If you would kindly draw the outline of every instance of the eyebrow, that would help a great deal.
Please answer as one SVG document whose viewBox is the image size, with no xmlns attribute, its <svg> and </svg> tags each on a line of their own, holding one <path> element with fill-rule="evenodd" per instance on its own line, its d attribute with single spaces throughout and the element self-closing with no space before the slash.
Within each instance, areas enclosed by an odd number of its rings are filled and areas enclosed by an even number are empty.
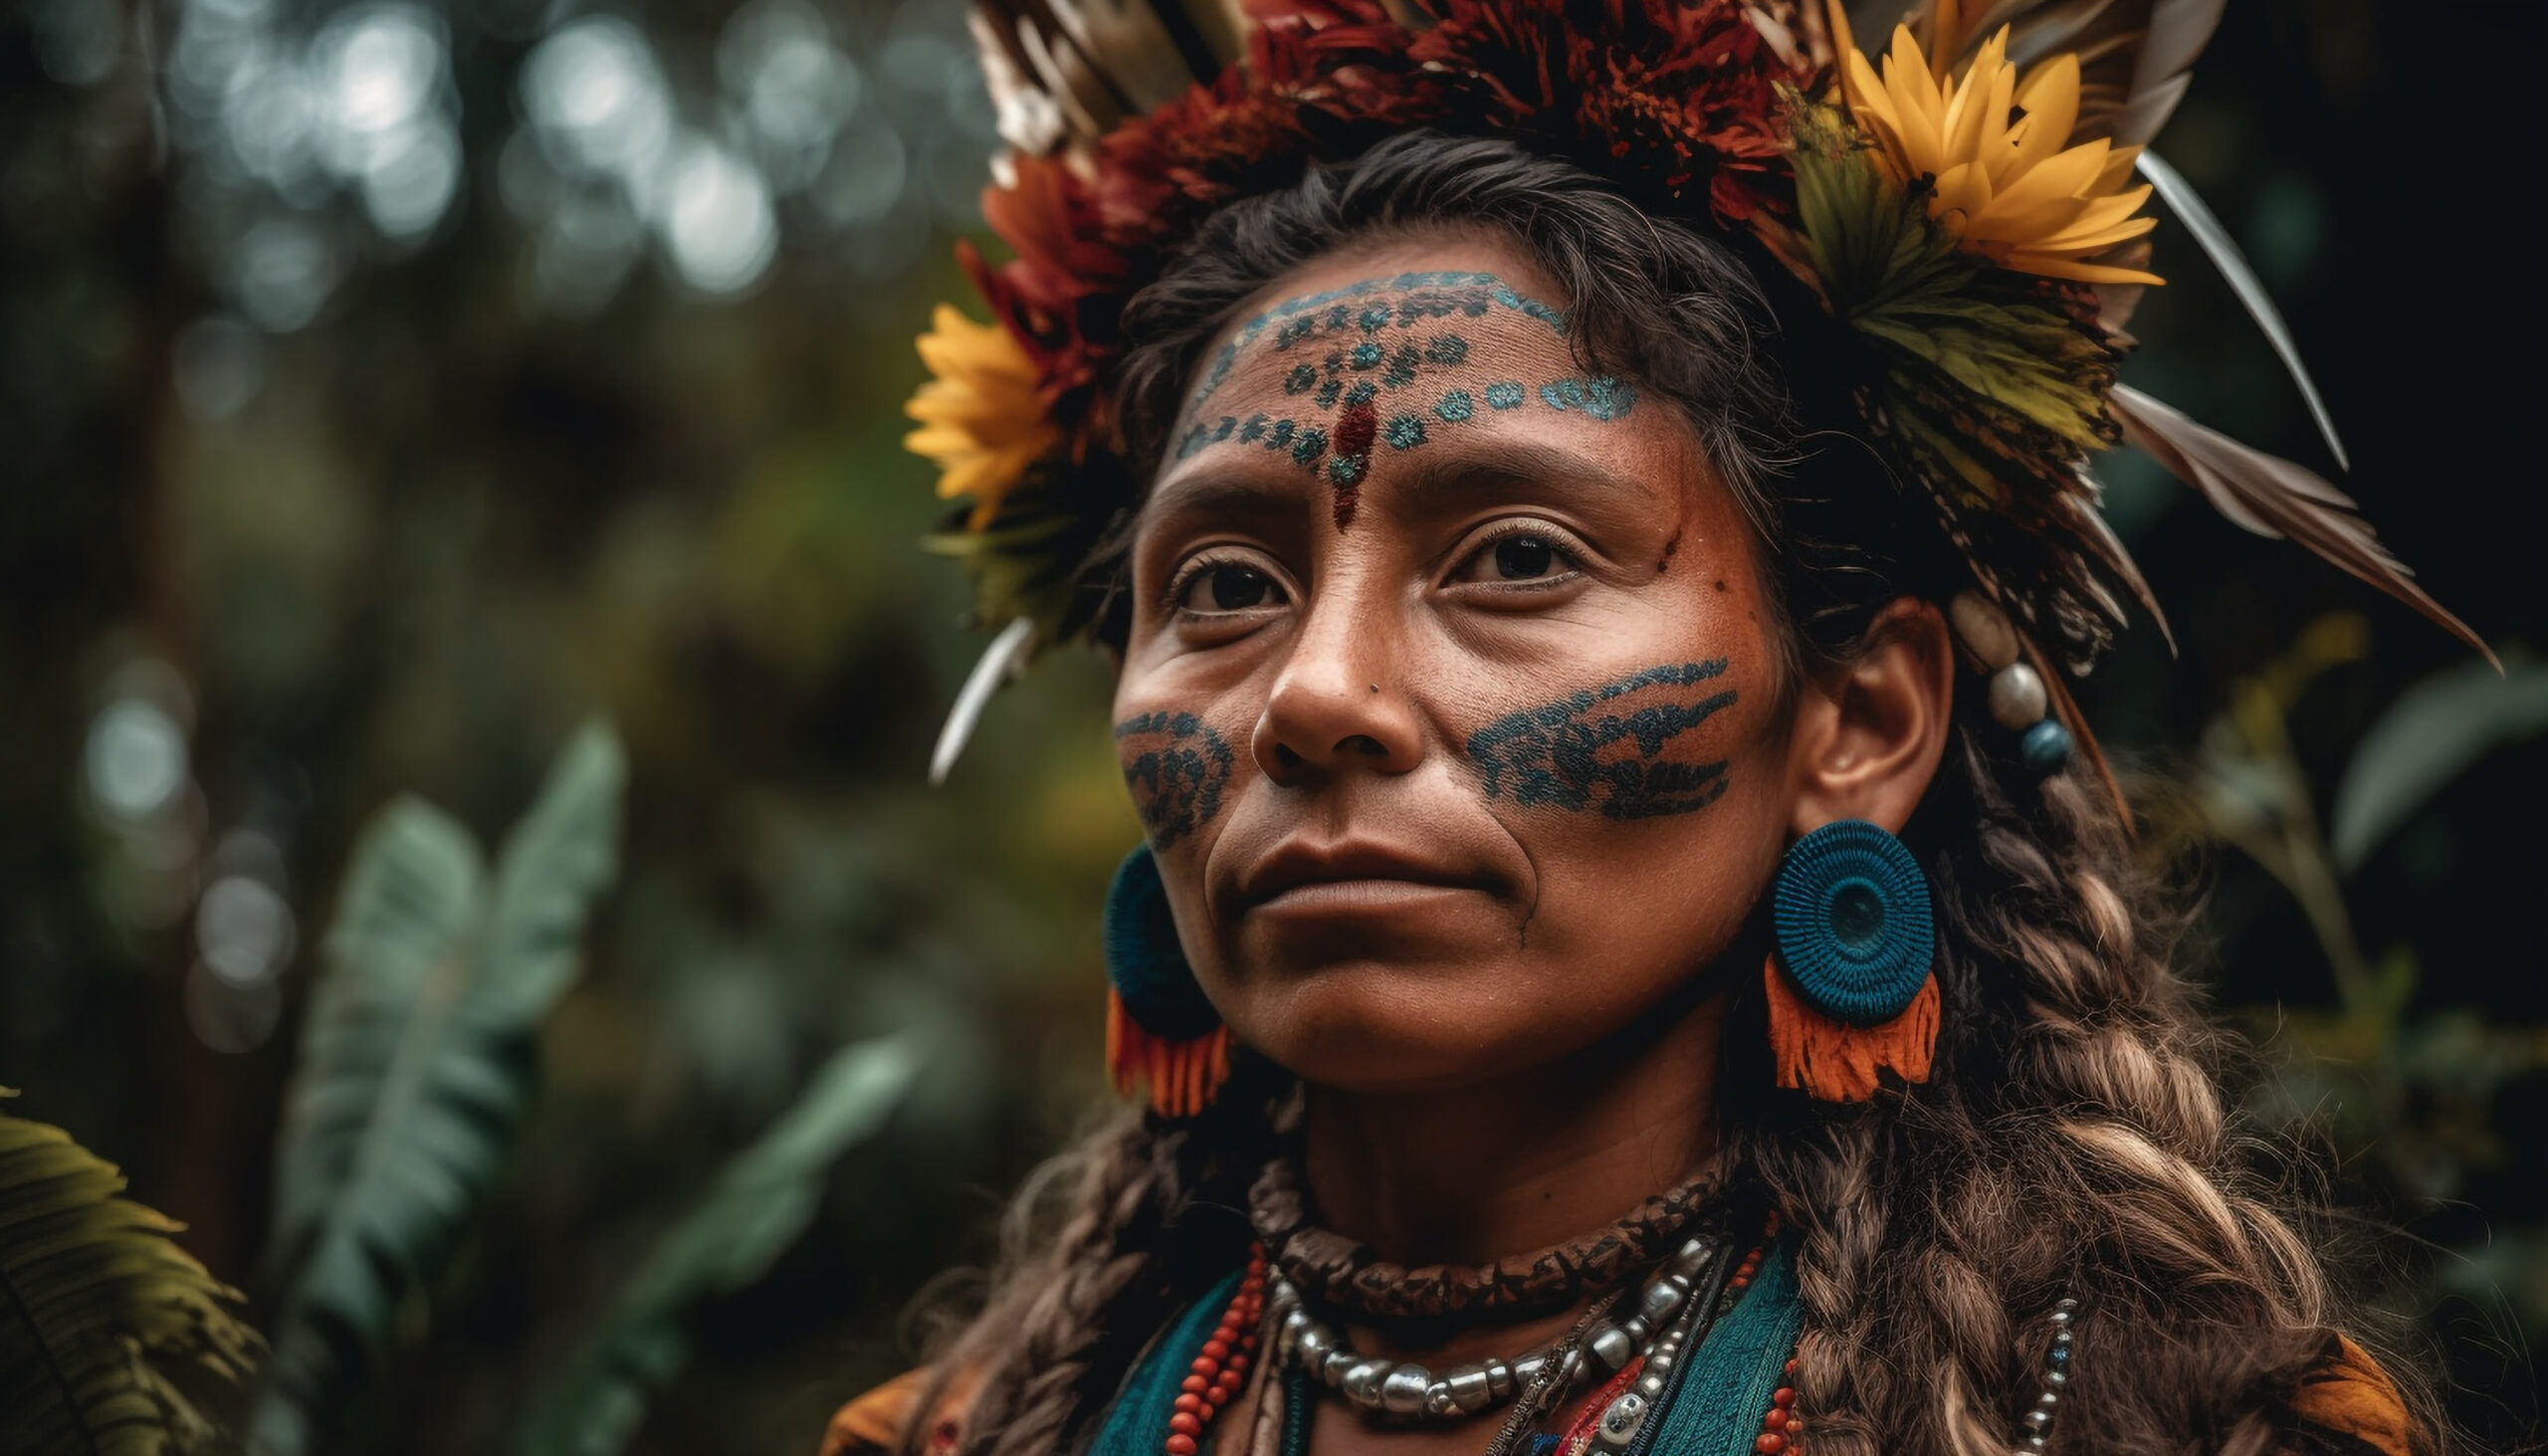
<svg viewBox="0 0 2548 1456">
<path fill-rule="evenodd" d="M 1612 471 L 1594 454 L 1537 440 L 1480 442 L 1478 447 L 1442 452 L 1392 472 L 1385 495 L 1399 514 L 1438 514 L 1471 505 L 1485 492 L 1522 487 L 1585 489 L 1600 495 L 1625 496 L 1647 504 L 1659 503 L 1663 496 L 1651 482 Z"/>
<path fill-rule="evenodd" d="M 1155 488 L 1139 513 L 1138 520 L 1157 520 L 1174 516 L 1244 516 L 1254 518 L 1292 511 L 1312 494 L 1308 481 L 1290 472 L 1277 474 L 1259 467 L 1235 470 L 1219 469 L 1195 471 L 1162 488 Z"/>
</svg>

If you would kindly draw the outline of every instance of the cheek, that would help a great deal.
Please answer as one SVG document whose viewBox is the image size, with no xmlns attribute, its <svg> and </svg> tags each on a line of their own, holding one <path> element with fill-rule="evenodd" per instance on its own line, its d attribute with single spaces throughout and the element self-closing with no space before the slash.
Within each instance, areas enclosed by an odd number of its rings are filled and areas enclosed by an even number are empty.
<svg viewBox="0 0 2548 1456">
<path fill-rule="evenodd" d="M 1468 751 L 1489 808 L 1531 861 L 1538 879 L 1530 947 L 1561 961 L 1609 967 L 1599 977 L 1570 977 L 1580 989 L 1597 980 L 1612 999 L 1638 1000 L 1725 952 L 1775 865 L 1786 821 L 1784 736 L 1769 673 L 1758 654 L 1656 664 L 1549 704 L 1500 717 L 1471 734 Z"/>
<path fill-rule="evenodd" d="M 1704 811 L 1625 822 L 1604 820 L 1566 825 L 1515 826 L 1540 875 L 1540 898 L 1534 912 L 1533 942 L 1557 960 L 1609 966 L 1602 976 L 1633 999 L 1723 955 L 1739 934 L 1775 869 L 1783 837 L 1784 801 L 1773 778 L 1750 755 L 1736 754 L 1726 766 Z"/>
</svg>

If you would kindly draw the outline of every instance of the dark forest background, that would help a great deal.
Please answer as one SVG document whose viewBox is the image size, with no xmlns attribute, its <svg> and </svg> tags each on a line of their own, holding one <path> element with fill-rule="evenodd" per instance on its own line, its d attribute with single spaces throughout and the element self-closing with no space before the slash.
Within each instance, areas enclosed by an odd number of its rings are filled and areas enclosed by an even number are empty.
<svg viewBox="0 0 2548 1456">
<path fill-rule="evenodd" d="M 977 225 L 989 120 L 955 0 L 653 0 L 583 6 L 560 0 L 12 0 L 0 15 L 0 1086 L 121 1166 L 218 1275 L 251 1285 L 270 1222 L 279 1108 L 322 936 L 360 826 L 397 793 L 421 793 L 490 839 L 520 815 L 577 722 L 607 714 L 631 763 L 622 869 L 590 928 L 586 969 L 540 1029 L 540 1096 L 454 1256 L 404 1304 L 341 1449 L 416 1454 L 503 1447 L 666 1227 L 844 1041 L 901 1031 L 926 1055 L 885 1133 L 839 1159 L 811 1226 L 762 1278 L 687 1310 L 688 1355 L 627 1446 L 646 1453 L 807 1452 L 832 1406 L 909 1362 L 905 1311 L 935 1272 L 984 1257 L 998 1197 L 1102 1096 L 1097 907 L 1107 873 L 1136 836 L 1107 741 L 1103 664 L 1065 655 L 1001 698 L 949 787 L 923 784 L 929 739 L 975 652 L 956 571 L 916 546 L 938 513 L 929 468 L 898 449 L 930 303 L 962 295 L 949 244 Z M 2190 952 L 2264 1048 L 2259 1111 L 2300 1120 L 2354 1208 L 2409 1230 L 2363 1277 L 2435 1349 L 2459 1416 L 2490 1447 L 2525 1439 L 2538 1413 L 2533 1343 L 2548 1335 L 2548 974 L 2540 933 L 2548 782 L 2534 355 L 2535 6 L 2237 0 L 2160 149 L 2209 197 L 2283 306 L 2353 455 L 2345 486 L 2435 592 L 2499 647 L 2511 676 L 2495 680 L 2439 631 L 2298 550 L 2241 533 L 2139 462 L 2116 462 L 2110 512 L 2173 617 L 2179 654 L 2141 630 L 2081 695 L 2150 812 L 2148 842 L 2204 906 Z M 2129 378 L 2237 436 L 2332 471 L 2295 391 L 2176 229 L 2164 228 Z"/>
</svg>

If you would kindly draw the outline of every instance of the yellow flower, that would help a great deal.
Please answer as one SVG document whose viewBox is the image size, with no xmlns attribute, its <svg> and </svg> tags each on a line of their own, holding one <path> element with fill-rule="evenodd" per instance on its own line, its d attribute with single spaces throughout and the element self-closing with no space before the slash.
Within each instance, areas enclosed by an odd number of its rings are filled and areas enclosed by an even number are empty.
<svg viewBox="0 0 2548 1456">
<path fill-rule="evenodd" d="M 1846 48 L 1841 88 L 1854 118 L 1898 180 L 1935 179 L 1928 212 L 1958 234 L 1964 246 L 2014 271 L 2091 283 L 2161 283 L 2148 272 L 2082 261 L 2150 231 L 2157 220 L 2135 214 L 2153 190 L 2147 185 L 2124 190 L 2140 149 L 2099 138 L 2065 148 L 2080 105 L 2080 69 L 2075 55 L 2059 54 L 2020 80 L 2006 59 L 2006 27 L 1984 45 L 1962 83 L 1934 72 L 1907 27 L 1897 27 L 1881 77 L 1853 47 Z"/>
<path fill-rule="evenodd" d="M 922 427 L 906 436 L 905 447 L 934 461 L 943 472 L 936 493 L 943 499 L 970 496 L 975 503 L 967 527 L 978 530 L 996 514 L 1006 495 L 1032 464 L 1056 447 L 1062 437 L 1038 395 L 1039 372 L 1017 341 L 1000 324 L 977 324 L 945 303 L 934 312 L 933 330 L 918 337 L 917 348 L 935 377 L 923 383 L 905 409 Z"/>
</svg>

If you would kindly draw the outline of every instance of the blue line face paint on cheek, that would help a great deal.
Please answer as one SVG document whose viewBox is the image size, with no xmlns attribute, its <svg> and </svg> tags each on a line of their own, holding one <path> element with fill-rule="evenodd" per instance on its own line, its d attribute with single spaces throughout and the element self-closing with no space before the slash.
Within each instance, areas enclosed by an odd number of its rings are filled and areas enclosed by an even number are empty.
<svg viewBox="0 0 2548 1456">
<path fill-rule="evenodd" d="M 1726 658 L 1711 661 L 1659 666 L 1505 717 L 1470 734 L 1467 747 L 1487 798 L 1578 813 L 1595 808 L 1611 819 L 1632 820 L 1695 812 L 1715 802 L 1726 787 L 1728 763 L 1723 757 L 1696 761 L 1667 756 L 1677 740 L 1738 700 L 1737 689 L 1711 686 L 1727 670 Z"/>
</svg>

